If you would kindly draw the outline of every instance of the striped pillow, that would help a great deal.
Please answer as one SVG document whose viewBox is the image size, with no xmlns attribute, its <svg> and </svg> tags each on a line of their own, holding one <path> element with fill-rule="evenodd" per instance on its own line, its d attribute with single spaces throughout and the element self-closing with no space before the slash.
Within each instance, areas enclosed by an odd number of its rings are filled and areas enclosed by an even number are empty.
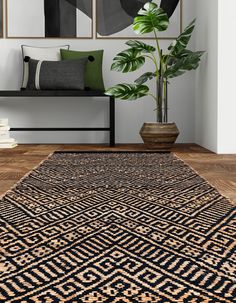
<svg viewBox="0 0 236 303">
<path fill-rule="evenodd" d="M 84 90 L 84 80 L 85 70 L 88 58 L 83 58 L 79 59 L 62 61 L 45 61 L 35 60 L 28 57 L 29 69 L 29 74 L 28 81 L 26 89 L 31 90 L 68 90 Z"/>
<path fill-rule="evenodd" d="M 21 89 L 25 89 L 27 86 L 29 71 L 28 61 L 24 58 L 29 57 L 36 60 L 40 60 L 57 61 L 61 60 L 60 48 L 61 49 L 67 50 L 69 49 L 69 45 L 64 45 L 52 47 L 36 47 L 32 46 L 22 45 L 21 48 L 22 48 L 23 64 L 23 77 L 22 82 Z"/>
</svg>

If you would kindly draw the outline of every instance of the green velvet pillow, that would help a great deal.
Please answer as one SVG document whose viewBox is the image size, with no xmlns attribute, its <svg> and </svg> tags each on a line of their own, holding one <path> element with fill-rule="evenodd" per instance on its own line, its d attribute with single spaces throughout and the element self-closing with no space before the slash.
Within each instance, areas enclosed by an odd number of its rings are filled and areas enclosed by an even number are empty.
<svg viewBox="0 0 236 303">
<path fill-rule="evenodd" d="M 103 91 L 105 90 L 104 85 L 102 72 L 103 54 L 103 50 L 87 51 L 77 51 L 60 49 L 62 61 L 63 60 L 72 59 L 79 59 L 84 57 L 88 57 L 88 62 L 85 71 L 85 88 L 92 90 L 96 90 Z"/>
</svg>

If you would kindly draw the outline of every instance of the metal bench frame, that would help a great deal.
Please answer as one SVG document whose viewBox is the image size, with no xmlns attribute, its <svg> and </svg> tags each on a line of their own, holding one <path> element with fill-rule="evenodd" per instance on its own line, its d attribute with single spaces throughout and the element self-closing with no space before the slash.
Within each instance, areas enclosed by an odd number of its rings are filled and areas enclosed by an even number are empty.
<svg viewBox="0 0 236 303">
<path fill-rule="evenodd" d="M 52 90 L 44 91 L 45 90 L 40 91 L 20 90 L 10 90 L 8 91 L 0 91 L 0 97 L 101 97 L 105 97 L 109 99 L 109 127 L 84 127 L 86 128 L 81 127 L 75 128 L 47 127 L 40 127 L 36 128 L 28 127 L 11 128 L 10 131 L 108 131 L 110 135 L 109 138 L 109 143 L 110 147 L 115 147 L 115 98 L 112 96 L 106 96 L 103 92 L 97 91 L 90 91 L 68 90 L 55 90 L 57 91 Z"/>
</svg>

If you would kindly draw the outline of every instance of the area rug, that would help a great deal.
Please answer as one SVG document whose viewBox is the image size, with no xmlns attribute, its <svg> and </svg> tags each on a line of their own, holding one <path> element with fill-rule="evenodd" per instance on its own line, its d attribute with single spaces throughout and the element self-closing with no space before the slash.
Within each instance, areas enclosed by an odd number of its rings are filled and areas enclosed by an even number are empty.
<svg viewBox="0 0 236 303">
<path fill-rule="evenodd" d="M 52 155 L 23 179 L 0 200 L 0 239 L 1 243 L 0 302 L 15 303 L 63 303 L 105 303 L 109 302 L 130 303 L 168 303 L 172 302 L 195 303 L 229 303 L 236 302 L 236 253 L 235 248 L 236 224 L 235 209 L 231 203 L 186 164 L 172 154 L 144 153 L 57 153 Z"/>
</svg>

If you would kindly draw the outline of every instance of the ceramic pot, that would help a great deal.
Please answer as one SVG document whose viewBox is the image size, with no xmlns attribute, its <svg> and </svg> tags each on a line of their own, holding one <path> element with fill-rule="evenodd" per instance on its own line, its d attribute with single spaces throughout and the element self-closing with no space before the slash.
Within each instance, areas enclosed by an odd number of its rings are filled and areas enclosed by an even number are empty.
<svg viewBox="0 0 236 303">
<path fill-rule="evenodd" d="M 162 152 L 170 152 L 171 149 L 177 138 L 179 134 L 179 131 L 175 123 L 144 123 L 140 131 L 140 134 L 147 148 Z"/>
</svg>

